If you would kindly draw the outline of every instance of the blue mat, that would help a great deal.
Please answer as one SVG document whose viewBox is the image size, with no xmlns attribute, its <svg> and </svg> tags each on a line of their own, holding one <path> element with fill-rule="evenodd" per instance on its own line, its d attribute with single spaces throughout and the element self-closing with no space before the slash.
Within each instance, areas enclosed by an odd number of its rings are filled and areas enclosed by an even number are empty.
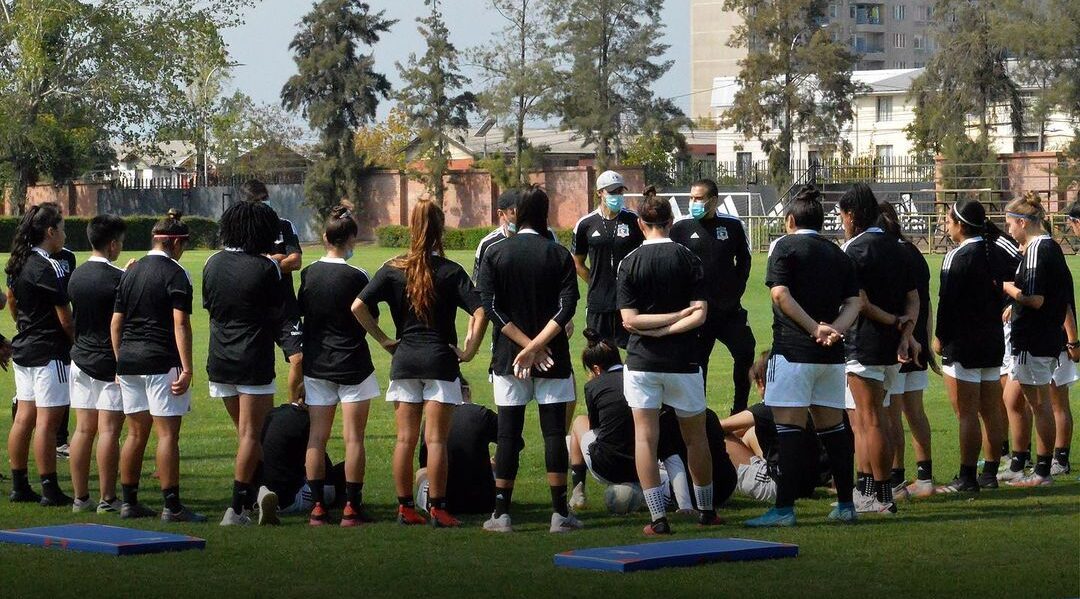
<svg viewBox="0 0 1080 599">
<path fill-rule="evenodd" d="M 43 547 L 82 552 L 101 553 L 113 555 L 132 555 L 205 548 L 205 540 L 190 536 L 94 524 L 72 524 L 0 531 L 0 542 Z"/>
<path fill-rule="evenodd" d="M 554 562 L 556 566 L 572 568 L 619 572 L 629 572 L 671 567 L 693 566 L 711 562 L 755 560 L 796 557 L 798 553 L 798 545 L 742 539 L 719 539 L 715 538 L 657 542 L 616 547 L 608 547 L 568 551 L 555 555 Z"/>
</svg>

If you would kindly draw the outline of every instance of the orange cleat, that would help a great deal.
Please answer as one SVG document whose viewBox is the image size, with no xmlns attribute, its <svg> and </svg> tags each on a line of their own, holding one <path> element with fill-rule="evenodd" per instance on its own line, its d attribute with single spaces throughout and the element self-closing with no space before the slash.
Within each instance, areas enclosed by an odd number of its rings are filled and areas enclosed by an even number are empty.
<svg viewBox="0 0 1080 599">
<path fill-rule="evenodd" d="M 397 519 L 399 524 L 406 525 L 422 525 L 427 523 L 426 518 L 419 513 L 414 507 L 408 507 L 399 505 Z"/>
<path fill-rule="evenodd" d="M 322 526 L 328 523 L 328 515 L 321 503 L 316 503 L 311 512 L 309 518 L 309 526 Z"/>
<path fill-rule="evenodd" d="M 453 528 L 461 526 L 461 522 L 453 516 L 447 511 L 443 509 L 433 507 L 430 511 L 431 517 L 430 524 L 435 528 Z"/>
</svg>

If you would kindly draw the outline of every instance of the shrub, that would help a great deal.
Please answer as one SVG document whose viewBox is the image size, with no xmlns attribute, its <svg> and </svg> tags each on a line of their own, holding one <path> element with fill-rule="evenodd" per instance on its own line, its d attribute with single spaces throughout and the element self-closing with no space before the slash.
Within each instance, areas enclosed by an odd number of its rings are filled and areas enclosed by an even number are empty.
<svg viewBox="0 0 1080 599">
<path fill-rule="evenodd" d="M 475 250 L 483 238 L 492 231 L 494 227 L 457 228 L 447 228 L 444 232 L 444 249 L 449 250 Z M 399 248 L 407 248 L 410 242 L 409 227 L 397 225 L 387 225 L 376 229 L 377 244 L 382 247 Z M 560 244 L 569 247 L 572 234 L 572 230 L 554 230 Z"/>
<path fill-rule="evenodd" d="M 161 218 L 154 216 L 131 216 L 123 218 L 127 225 L 124 244 L 126 250 L 145 251 L 152 248 L 152 231 L 154 224 Z M 193 216 L 182 219 L 190 227 L 191 237 L 188 248 L 216 248 L 218 244 L 218 224 L 215 219 Z M 67 216 L 64 225 L 67 236 L 65 246 L 74 251 L 89 251 L 91 248 L 85 232 L 90 218 L 83 216 Z M 0 252 L 9 252 L 20 218 L 13 216 L 2 216 L 0 220 Z"/>
</svg>

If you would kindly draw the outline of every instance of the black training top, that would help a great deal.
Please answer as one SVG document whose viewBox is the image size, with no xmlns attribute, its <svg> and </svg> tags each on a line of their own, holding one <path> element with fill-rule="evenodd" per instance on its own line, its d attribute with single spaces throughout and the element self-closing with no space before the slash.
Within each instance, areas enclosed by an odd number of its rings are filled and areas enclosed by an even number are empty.
<svg viewBox="0 0 1080 599">
<path fill-rule="evenodd" d="M 1017 302 L 1013 309 L 1011 341 L 1014 355 L 1025 352 L 1038 357 L 1057 357 L 1062 350 L 1061 331 L 1071 294 L 1071 275 L 1060 246 L 1048 235 L 1043 235 L 1029 241 L 1023 252 L 1023 260 L 1016 271 L 1015 283 L 1025 296 L 1042 295 L 1045 301 L 1039 310 L 1025 307 Z"/>
<path fill-rule="evenodd" d="M 642 244 L 644 237 L 638 225 L 638 215 L 624 208 L 612 219 L 607 219 L 601 213 L 602 207 L 578 220 L 574 228 L 570 252 L 576 256 L 587 256 L 590 273 L 587 300 L 587 310 L 594 312 L 611 312 L 617 309 L 616 275 L 619 263 L 630 253 Z"/>
<path fill-rule="evenodd" d="M 666 238 L 647 241 L 623 260 L 618 269 L 618 308 L 634 308 L 641 314 L 663 314 L 681 311 L 689 306 L 691 302 L 707 300 L 707 293 L 701 261 L 685 247 Z M 636 371 L 679 373 L 695 373 L 699 371 L 698 352 L 699 331 L 695 329 L 681 334 L 653 337 L 631 334 L 627 346 L 627 368 Z"/>
<path fill-rule="evenodd" d="M 188 314 L 192 312 L 193 290 L 188 273 L 181 265 L 162 251 L 152 250 L 126 270 L 121 280 L 113 312 L 125 315 L 117 366 L 117 375 L 138 375 L 163 374 L 174 368 L 182 367 L 175 337 L 173 310 L 179 310 Z"/>
<path fill-rule="evenodd" d="M 75 341 L 71 351 L 71 358 L 80 369 L 95 379 L 107 382 L 114 382 L 116 374 L 116 361 L 111 342 L 111 322 L 118 287 L 124 271 L 104 258 L 93 256 L 85 263 L 76 269 L 71 276 L 68 289 L 72 304 L 75 333 Z"/>
<path fill-rule="evenodd" d="M 358 385 L 375 372 L 364 329 L 351 311 L 352 304 L 369 282 L 369 276 L 365 271 L 350 265 L 340 258 L 324 257 L 301 271 L 298 299 L 305 324 L 303 340 L 303 369 L 306 376 L 326 380 L 343 385 Z M 374 317 L 378 317 L 377 306 L 368 306 Z"/>
<path fill-rule="evenodd" d="M 748 238 L 740 218 L 718 211 L 712 216 L 704 219 L 684 218 L 676 222 L 670 232 L 670 239 L 687 247 L 703 262 L 708 298 L 710 320 L 723 318 L 723 313 L 741 307 L 741 297 L 745 291 L 751 268 L 751 257 Z"/>
<path fill-rule="evenodd" d="M 447 461 L 447 496 L 459 497 L 474 494 L 477 488 L 494 490 L 494 481 L 489 446 L 497 442 L 498 428 L 498 418 L 494 411 L 477 404 L 467 403 L 454 408 L 446 443 Z M 427 467 L 427 447 L 422 432 L 418 460 L 420 467 Z"/>
<path fill-rule="evenodd" d="M 1002 271 L 1002 277 L 1000 282 L 1011 282 L 1015 280 L 1016 272 L 1022 260 L 1022 255 L 1018 246 L 1012 238 L 1005 235 L 999 235 L 991 247 L 992 252 L 995 256 L 995 261 L 1001 265 Z M 1000 294 L 1001 308 L 1003 310 L 1007 307 L 1012 305 L 1013 301 L 1008 295 L 1003 292 Z"/>
<path fill-rule="evenodd" d="M 77 266 L 77 260 L 75 254 L 69 249 L 65 247 L 49 257 L 60 263 L 61 271 L 61 279 L 65 287 L 70 280 L 70 278 Z"/>
<path fill-rule="evenodd" d="M 208 310 L 210 334 L 207 367 L 209 380 L 216 383 L 240 385 L 265 385 L 273 382 L 275 375 L 274 342 L 280 328 L 284 307 L 284 301 L 279 265 L 272 259 L 263 255 L 249 254 L 238 250 L 226 249 L 210 256 L 203 268 L 203 307 Z"/>
<path fill-rule="evenodd" d="M 275 255 L 282 254 L 287 256 L 293 254 L 302 254 L 302 250 L 296 229 L 289 219 L 279 218 L 279 233 L 278 237 L 275 241 L 272 253 Z M 293 289 L 293 283 L 292 272 L 282 273 L 282 279 L 287 285 L 289 289 Z"/>
<path fill-rule="evenodd" d="M 597 434 L 593 447 L 600 446 L 599 450 L 593 450 L 592 457 L 594 469 L 611 483 L 634 482 L 638 480 L 634 466 L 634 454 L 635 431 L 632 412 L 626 401 L 623 390 L 623 367 L 618 364 L 585 384 L 584 391 L 590 427 Z"/>
<path fill-rule="evenodd" d="M 906 311 L 906 294 L 917 287 L 915 276 L 910 266 L 910 257 L 895 237 L 886 234 L 879 227 L 871 227 L 845 243 L 843 249 L 854 262 L 856 275 L 860 289 L 866 293 L 869 302 L 891 314 L 900 315 Z M 895 326 L 878 323 L 860 315 L 845 337 L 848 360 L 854 360 L 864 365 L 893 365 L 897 363 L 897 351 L 901 337 L 900 330 Z"/>
<path fill-rule="evenodd" d="M 459 308 L 471 314 L 480 307 L 480 300 L 467 273 L 459 264 L 437 255 L 431 257 L 433 283 L 435 288 L 435 301 L 431 309 L 431 325 L 427 324 L 414 312 L 407 296 L 405 271 L 388 263 L 384 264 L 360 293 L 359 297 L 370 309 L 380 302 L 387 302 L 397 330 L 396 337 L 399 342 L 391 360 L 390 380 L 419 379 L 454 381 L 460 377 L 457 355 L 450 346 L 457 342 L 455 312 Z"/>
<path fill-rule="evenodd" d="M 64 267 L 60 261 L 52 259 L 43 249 L 35 247 L 30 253 L 18 277 L 13 279 L 9 277 L 8 284 L 14 296 L 17 309 L 16 327 L 18 331 L 12 340 L 13 352 L 12 358 L 15 364 L 25 367 L 41 367 L 56 359 L 69 364 L 71 340 L 63 329 L 56 311 L 58 306 L 67 306 L 69 302 Z"/>
<path fill-rule="evenodd" d="M 1001 324 L 1001 299 L 1002 253 L 992 251 L 988 258 L 986 241 L 980 237 L 974 237 L 966 240 L 946 255 L 942 265 L 935 333 L 942 346 L 941 359 L 947 365 L 958 363 L 968 368 L 987 368 L 1000 366 L 1004 347 L 1004 333 Z"/>
<path fill-rule="evenodd" d="M 527 228 L 511 237 L 491 245 L 485 252 L 478 277 L 478 290 L 488 317 L 493 322 L 495 331 L 492 361 L 492 373 L 503 376 L 513 375 L 513 361 L 522 348 L 500 332 L 510 322 L 531 339 L 537 336 L 551 320 L 560 325 L 560 331 L 548 345 L 554 364 L 546 373 L 533 368 L 532 376 L 539 378 L 569 378 L 572 373 L 568 340 L 564 329 L 575 313 L 579 295 L 573 258 L 565 248 Z"/>
<path fill-rule="evenodd" d="M 292 404 L 284 404 L 274 408 L 267 414 L 261 436 L 262 456 L 262 478 L 265 485 L 277 494 L 284 505 L 288 505 L 306 482 L 305 457 L 310 428 L 310 418 L 307 410 Z"/>
<path fill-rule="evenodd" d="M 832 323 L 837 317 L 844 301 L 860 293 L 852 261 L 836 244 L 812 230 L 806 229 L 779 238 L 771 244 L 765 281 L 768 287 L 787 287 L 792 297 L 815 322 Z M 845 361 L 844 347 L 838 343 L 828 347 L 818 344 L 806 330 L 782 312 L 778 305 L 773 304 L 773 353 L 782 356 L 789 362 L 800 363 L 840 364 Z"/>
<path fill-rule="evenodd" d="M 478 245 L 475 254 L 472 275 L 472 279 L 475 285 L 477 283 L 480 268 L 483 257 L 488 249 L 495 243 L 507 238 L 502 228 L 503 227 L 499 227 L 487 234 Z M 556 242 L 558 241 L 553 231 L 548 229 L 545 236 L 552 241 Z"/>
<path fill-rule="evenodd" d="M 909 268 L 914 274 L 920 304 L 918 317 L 913 334 L 914 339 L 921 345 L 921 350 L 917 361 L 911 361 L 902 365 L 899 371 L 903 373 L 927 370 L 931 353 L 931 349 L 928 332 L 928 324 L 930 309 L 930 270 L 926 260 L 921 251 L 913 243 L 901 240 L 900 244 L 908 254 L 910 262 Z"/>
</svg>

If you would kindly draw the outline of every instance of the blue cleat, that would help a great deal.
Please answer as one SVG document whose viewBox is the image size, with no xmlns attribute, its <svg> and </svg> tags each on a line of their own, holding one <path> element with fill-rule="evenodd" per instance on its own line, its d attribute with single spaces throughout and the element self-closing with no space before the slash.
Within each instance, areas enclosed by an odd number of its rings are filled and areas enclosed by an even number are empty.
<svg viewBox="0 0 1080 599">
<path fill-rule="evenodd" d="M 854 506 L 851 502 L 846 504 L 839 504 L 828 514 L 827 518 L 828 520 L 842 523 L 855 523 L 857 520 L 857 514 Z"/>
<path fill-rule="evenodd" d="M 794 512 L 791 508 L 784 509 L 776 508 L 772 508 L 760 517 L 745 521 L 745 526 L 757 528 L 772 527 L 790 527 L 796 525 L 796 520 Z"/>
</svg>

